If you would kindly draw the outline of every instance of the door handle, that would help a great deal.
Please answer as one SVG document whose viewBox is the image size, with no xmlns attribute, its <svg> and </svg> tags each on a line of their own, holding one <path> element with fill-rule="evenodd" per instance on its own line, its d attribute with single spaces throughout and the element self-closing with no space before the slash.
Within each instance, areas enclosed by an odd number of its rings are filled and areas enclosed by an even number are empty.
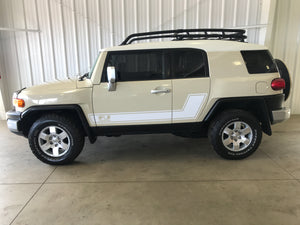
<svg viewBox="0 0 300 225">
<path fill-rule="evenodd" d="M 170 89 L 157 90 L 155 89 L 153 90 L 151 90 L 151 94 L 155 94 L 164 93 L 169 93 L 170 91 Z"/>
</svg>

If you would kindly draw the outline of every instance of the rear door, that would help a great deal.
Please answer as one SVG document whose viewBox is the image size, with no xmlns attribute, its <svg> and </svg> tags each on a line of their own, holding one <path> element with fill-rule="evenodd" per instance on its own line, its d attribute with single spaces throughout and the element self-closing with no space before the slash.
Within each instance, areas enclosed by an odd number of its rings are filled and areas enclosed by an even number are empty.
<svg viewBox="0 0 300 225">
<path fill-rule="evenodd" d="M 170 51 L 169 57 L 172 61 L 171 73 L 173 86 L 173 98 L 172 103 L 173 107 L 172 120 L 173 123 L 186 123 L 197 122 L 201 121 L 201 117 L 203 109 L 207 102 L 209 94 L 210 88 L 210 81 L 208 68 L 207 55 L 203 50 L 190 48 L 184 49 L 175 49 Z"/>
</svg>

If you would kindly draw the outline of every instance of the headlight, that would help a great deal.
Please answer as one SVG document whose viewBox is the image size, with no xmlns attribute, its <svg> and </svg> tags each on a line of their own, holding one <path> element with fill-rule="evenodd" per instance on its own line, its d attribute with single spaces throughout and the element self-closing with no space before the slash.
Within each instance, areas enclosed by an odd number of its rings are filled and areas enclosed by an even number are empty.
<svg viewBox="0 0 300 225">
<path fill-rule="evenodd" d="M 25 107 L 25 101 L 22 99 L 17 98 L 18 93 L 17 95 L 16 91 L 13 95 L 13 106 L 17 107 L 21 107 L 21 108 Z"/>
<path fill-rule="evenodd" d="M 21 108 L 25 107 L 25 101 L 22 99 L 14 99 L 13 101 L 13 105 L 16 107 L 21 107 Z"/>
<path fill-rule="evenodd" d="M 23 90 L 27 88 L 25 87 L 13 93 L 13 106 L 17 107 L 21 107 L 21 108 L 25 107 L 25 101 L 23 99 L 19 99 L 18 96 L 18 94 Z"/>
</svg>

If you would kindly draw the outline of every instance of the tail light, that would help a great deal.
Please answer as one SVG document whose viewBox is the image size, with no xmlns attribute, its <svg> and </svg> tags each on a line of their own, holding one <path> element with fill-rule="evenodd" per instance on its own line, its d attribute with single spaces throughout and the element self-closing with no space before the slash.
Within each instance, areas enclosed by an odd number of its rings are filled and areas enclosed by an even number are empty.
<svg viewBox="0 0 300 225">
<path fill-rule="evenodd" d="M 25 101 L 22 99 L 14 98 L 13 101 L 13 105 L 16 107 L 21 107 L 21 108 L 25 107 Z"/>
<path fill-rule="evenodd" d="M 281 78 L 277 78 L 275 79 L 271 82 L 271 86 L 273 90 L 281 90 L 285 89 L 285 80 Z"/>
</svg>

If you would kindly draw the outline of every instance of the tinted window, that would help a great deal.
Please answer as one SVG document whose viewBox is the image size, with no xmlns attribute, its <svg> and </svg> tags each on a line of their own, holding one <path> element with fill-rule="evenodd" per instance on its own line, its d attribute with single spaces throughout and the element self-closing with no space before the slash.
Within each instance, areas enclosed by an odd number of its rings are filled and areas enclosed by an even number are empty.
<svg viewBox="0 0 300 225">
<path fill-rule="evenodd" d="M 203 51 L 194 49 L 180 49 L 171 52 L 172 57 L 172 74 L 173 78 L 189 78 L 204 77 L 208 76 L 208 71 L 206 55 Z"/>
<path fill-rule="evenodd" d="M 241 51 L 241 53 L 245 62 L 249 74 L 266 73 L 270 73 L 277 72 L 277 69 L 272 57 L 268 50 L 256 50 L 254 51 Z"/>
<path fill-rule="evenodd" d="M 113 52 L 109 53 L 108 58 L 106 62 L 106 66 L 104 68 L 102 81 L 107 82 L 107 77 L 106 70 L 107 66 L 114 66 L 116 71 L 116 75 L 117 81 L 131 81 L 152 80 L 167 79 L 168 75 L 164 68 L 166 63 L 165 58 L 162 51 L 155 50 L 153 51 L 135 51 Z"/>
</svg>

